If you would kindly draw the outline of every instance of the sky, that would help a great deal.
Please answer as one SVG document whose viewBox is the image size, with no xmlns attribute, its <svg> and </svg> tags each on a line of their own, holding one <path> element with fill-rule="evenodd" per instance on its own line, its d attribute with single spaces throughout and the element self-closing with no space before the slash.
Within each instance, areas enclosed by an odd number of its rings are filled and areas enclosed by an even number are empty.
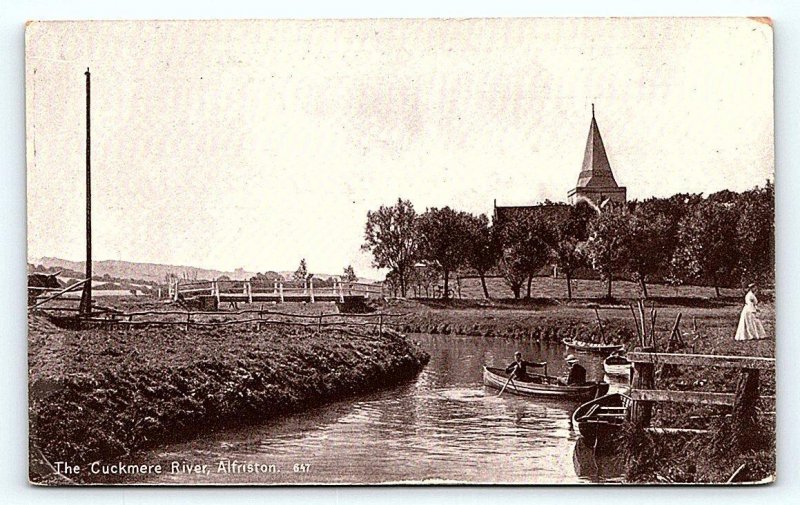
<svg viewBox="0 0 800 505">
<path fill-rule="evenodd" d="M 93 255 L 95 260 L 112 259 L 248 271 L 291 270 L 305 257 L 311 272 L 335 274 L 351 263 L 361 277 L 380 277 L 361 248 L 367 211 L 403 198 L 411 200 L 418 212 L 444 206 L 491 215 L 493 205 L 525 205 L 548 200 L 563 201 L 578 179 L 593 104 L 614 175 L 631 200 L 687 192 L 741 191 L 774 179 L 772 27 L 762 22 L 745 18 L 367 20 L 353 21 L 34 22 L 26 28 L 26 85 L 29 260 L 48 255 L 79 261 L 84 257 L 85 155 L 85 68 L 91 68 Z"/>
</svg>

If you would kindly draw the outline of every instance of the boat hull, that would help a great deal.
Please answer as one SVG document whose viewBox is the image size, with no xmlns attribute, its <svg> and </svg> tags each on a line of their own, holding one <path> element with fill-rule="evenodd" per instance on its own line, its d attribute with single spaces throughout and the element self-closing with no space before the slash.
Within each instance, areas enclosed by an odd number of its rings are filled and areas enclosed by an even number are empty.
<svg viewBox="0 0 800 505">
<path fill-rule="evenodd" d="M 577 428 L 584 444 L 595 449 L 607 449 L 615 444 L 623 427 L 629 402 L 626 396 L 618 393 L 605 395 L 585 403 L 578 407 L 573 414 L 572 418 L 573 426 Z"/>
<path fill-rule="evenodd" d="M 559 384 L 556 377 L 535 374 L 530 376 L 537 382 L 513 380 L 506 386 L 505 391 L 519 396 L 542 397 L 583 400 L 595 397 L 599 391 L 603 394 L 608 390 L 608 384 L 604 382 L 594 382 L 579 386 L 566 386 Z M 503 369 L 484 367 L 483 381 L 486 386 L 501 390 L 508 381 L 509 376 Z"/>
<path fill-rule="evenodd" d="M 629 377 L 632 368 L 631 364 L 620 365 L 604 364 L 604 370 L 606 374 L 610 376 L 625 377 Z"/>
<path fill-rule="evenodd" d="M 565 338 L 561 341 L 569 348 L 584 352 L 591 352 L 607 354 L 619 350 L 623 349 L 624 346 L 612 344 L 598 344 L 576 341 L 569 338 Z"/>
</svg>

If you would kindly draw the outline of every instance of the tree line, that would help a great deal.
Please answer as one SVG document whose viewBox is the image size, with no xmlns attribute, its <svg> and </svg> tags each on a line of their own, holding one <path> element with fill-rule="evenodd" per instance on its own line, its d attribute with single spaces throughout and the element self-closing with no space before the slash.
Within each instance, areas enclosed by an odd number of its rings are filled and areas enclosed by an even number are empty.
<svg viewBox="0 0 800 505">
<path fill-rule="evenodd" d="M 718 297 L 720 287 L 733 287 L 746 282 L 774 283 L 774 184 L 768 180 L 764 186 L 739 193 L 724 190 L 705 197 L 700 194 L 677 194 L 667 198 L 654 198 L 598 208 L 584 201 L 574 205 L 546 202 L 540 208 L 549 212 L 514 212 L 501 222 L 448 207 L 427 209 L 419 215 L 409 200 L 398 199 L 395 204 L 367 212 L 363 249 L 372 253 L 374 267 L 390 269 L 385 280 L 405 297 L 411 283 L 443 283 L 443 296 L 448 298 L 450 281 L 454 273 L 474 273 L 480 278 L 484 297 L 489 298 L 486 276 L 500 274 L 516 298 L 531 298 L 532 280 L 545 268 L 553 265 L 565 280 L 567 298 L 572 299 L 572 282 L 581 272 L 590 271 L 606 283 L 606 297 L 611 298 L 613 280 L 625 279 L 637 282 L 643 297 L 648 298 L 647 284 L 653 282 L 713 286 Z M 421 261 L 427 268 L 415 268 Z"/>
</svg>

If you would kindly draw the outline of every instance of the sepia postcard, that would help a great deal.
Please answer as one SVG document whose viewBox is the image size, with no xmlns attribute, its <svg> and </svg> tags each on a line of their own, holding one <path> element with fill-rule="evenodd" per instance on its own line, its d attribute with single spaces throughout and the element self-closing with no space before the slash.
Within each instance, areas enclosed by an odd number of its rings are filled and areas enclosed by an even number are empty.
<svg viewBox="0 0 800 505">
<path fill-rule="evenodd" d="M 769 18 L 508 18 L 502 19 L 233 20 L 219 21 L 30 21 L 26 27 L 29 481 L 38 485 L 702 484 L 773 483 L 776 471 L 773 29 Z"/>
</svg>

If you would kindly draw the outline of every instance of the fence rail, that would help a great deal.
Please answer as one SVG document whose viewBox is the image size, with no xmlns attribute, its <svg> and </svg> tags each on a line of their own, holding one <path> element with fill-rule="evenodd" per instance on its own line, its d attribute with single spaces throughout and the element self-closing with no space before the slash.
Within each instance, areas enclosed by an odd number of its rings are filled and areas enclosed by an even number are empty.
<svg viewBox="0 0 800 505">
<path fill-rule="evenodd" d="M 708 355 L 692 354 L 670 353 L 633 352 L 628 355 L 629 361 L 640 363 L 681 365 L 688 366 L 708 366 L 730 368 L 741 368 L 767 370 L 774 369 L 776 359 L 772 358 L 745 356 Z"/>
</svg>

